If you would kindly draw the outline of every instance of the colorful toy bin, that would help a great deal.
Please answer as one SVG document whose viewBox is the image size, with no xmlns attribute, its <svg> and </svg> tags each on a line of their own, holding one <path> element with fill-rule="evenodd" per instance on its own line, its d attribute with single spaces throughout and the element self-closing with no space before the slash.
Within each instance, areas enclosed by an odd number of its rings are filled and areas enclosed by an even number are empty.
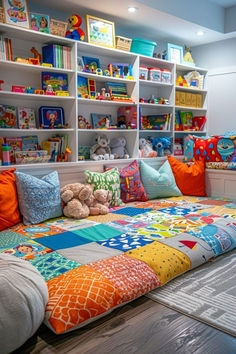
<svg viewBox="0 0 236 354">
<path fill-rule="evenodd" d="M 130 51 L 135 53 L 143 55 L 152 57 L 153 55 L 154 49 L 157 45 L 157 43 L 149 41 L 142 39 L 138 39 L 134 38 L 133 40 L 132 38 L 132 42 Z"/>
<path fill-rule="evenodd" d="M 139 68 L 139 79 L 146 80 L 148 79 L 148 68 L 146 66 L 140 65 Z"/>
</svg>

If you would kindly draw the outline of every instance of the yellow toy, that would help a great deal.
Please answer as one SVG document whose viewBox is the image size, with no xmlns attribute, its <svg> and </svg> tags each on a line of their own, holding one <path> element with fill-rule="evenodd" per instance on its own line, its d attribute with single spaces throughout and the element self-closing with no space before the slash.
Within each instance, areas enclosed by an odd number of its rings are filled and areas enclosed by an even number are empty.
<svg viewBox="0 0 236 354">
<path fill-rule="evenodd" d="M 54 66 L 50 63 L 41 63 L 41 66 L 49 67 L 53 67 Z"/>
<path fill-rule="evenodd" d="M 69 96 L 69 92 L 67 91 L 57 91 L 55 92 L 56 96 Z"/>
<path fill-rule="evenodd" d="M 185 54 L 183 58 L 184 63 L 189 63 L 187 64 L 195 65 L 194 61 L 192 57 L 190 48 L 185 46 L 186 53 Z"/>
<path fill-rule="evenodd" d="M 176 86 L 187 87 L 188 87 L 188 83 L 187 83 L 186 79 L 185 79 L 180 75 L 179 75 L 176 80 Z"/>
</svg>

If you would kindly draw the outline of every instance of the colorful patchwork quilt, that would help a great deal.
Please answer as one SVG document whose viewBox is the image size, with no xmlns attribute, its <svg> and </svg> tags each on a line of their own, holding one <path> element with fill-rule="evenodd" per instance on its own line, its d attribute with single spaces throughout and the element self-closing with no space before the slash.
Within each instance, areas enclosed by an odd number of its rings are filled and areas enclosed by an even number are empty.
<svg viewBox="0 0 236 354">
<path fill-rule="evenodd" d="M 104 315 L 117 307 L 137 298 L 158 287 L 163 285 L 175 277 L 208 261 L 236 247 L 236 202 L 217 198 L 182 197 L 169 199 L 134 203 L 125 206 L 111 209 L 109 214 L 91 217 L 81 220 L 62 218 L 50 220 L 38 225 L 26 226 L 19 224 L 0 233 L 0 252 L 9 254 L 26 260 L 34 265 L 42 275 L 47 283 L 49 294 L 49 299 L 46 309 L 45 322 L 57 335 L 80 327 Z"/>
</svg>

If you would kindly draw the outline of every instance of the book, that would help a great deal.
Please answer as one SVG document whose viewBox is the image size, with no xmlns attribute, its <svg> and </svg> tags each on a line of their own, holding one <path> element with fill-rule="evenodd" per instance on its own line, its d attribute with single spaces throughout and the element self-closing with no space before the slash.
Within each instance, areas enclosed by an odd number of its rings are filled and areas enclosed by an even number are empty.
<svg viewBox="0 0 236 354">
<path fill-rule="evenodd" d="M 21 129 L 35 129 L 36 127 L 35 116 L 35 112 L 33 108 L 31 108 L 19 106 L 17 110 L 18 112 L 18 127 Z"/>
<path fill-rule="evenodd" d="M 78 97 L 83 97 L 89 93 L 88 90 L 88 79 L 84 77 L 78 75 L 77 86 L 78 84 Z"/>
<path fill-rule="evenodd" d="M 48 85 L 51 85 L 53 89 L 54 93 L 56 91 L 68 91 L 68 75 L 63 73 L 62 73 L 43 72 L 41 74 L 42 85 L 42 89 L 45 90 L 46 90 Z"/>
<path fill-rule="evenodd" d="M 53 65 L 53 67 L 56 67 L 56 56 L 55 54 L 56 50 L 56 46 L 55 44 L 51 44 L 51 45 L 44 46 L 42 49 L 42 58 L 44 63 L 48 63 Z"/>
<path fill-rule="evenodd" d="M 109 120 L 109 126 L 112 125 L 112 116 L 109 114 L 103 114 L 91 113 L 92 127 L 95 129 L 104 128 L 106 125 L 106 121 L 108 117 Z"/>
<path fill-rule="evenodd" d="M 47 151 L 50 156 L 49 162 L 53 162 L 57 161 L 57 158 L 59 146 L 59 142 L 57 141 L 43 141 L 42 144 L 42 149 Z"/>
<path fill-rule="evenodd" d="M 2 144 L 4 144 L 4 138 L 2 137 L 0 137 L 0 159 L 2 162 Z"/>
<path fill-rule="evenodd" d="M 185 130 L 192 130 L 193 126 L 192 117 L 193 119 L 193 114 L 190 110 L 189 112 L 187 111 L 180 111 L 180 115 L 181 123 L 184 131 Z"/>
<path fill-rule="evenodd" d="M 195 126 L 195 130 L 197 130 L 202 131 L 206 122 L 206 120 L 207 120 L 205 116 L 196 116 L 192 118 L 193 126 L 194 128 Z"/>
<path fill-rule="evenodd" d="M 168 126 L 168 122 L 167 117 L 168 119 L 168 114 L 164 114 L 162 115 L 148 115 L 149 123 L 152 127 L 153 130 L 167 130 Z"/>
<path fill-rule="evenodd" d="M 21 137 L 22 141 L 22 150 L 27 151 L 31 151 L 38 150 L 38 136 L 34 135 L 36 136 L 27 136 Z"/>
<path fill-rule="evenodd" d="M 21 151 L 22 149 L 22 138 L 20 137 L 6 137 L 4 142 L 10 146 L 10 160 L 13 165 L 15 162 L 15 157 L 14 155 L 15 151 Z"/>
<path fill-rule="evenodd" d="M 10 106 L 2 104 L 0 106 L 0 128 L 17 128 L 17 120 L 16 107 L 14 106 Z"/>
</svg>

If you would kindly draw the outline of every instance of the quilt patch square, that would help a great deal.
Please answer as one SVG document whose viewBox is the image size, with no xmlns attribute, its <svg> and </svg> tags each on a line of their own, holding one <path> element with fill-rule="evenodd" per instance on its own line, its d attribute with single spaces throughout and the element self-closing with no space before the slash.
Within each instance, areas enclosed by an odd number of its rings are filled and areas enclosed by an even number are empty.
<svg viewBox="0 0 236 354">
<path fill-rule="evenodd" d="M 102 224 L 100 224 L 95 226 L 80 230 L 74 231 L 72 232 L 77 235 L 83 239 L 87 240 L 86 243 L 91 242 L 97 241 L 108 238 L 115 237 L 121 234 L 122 232 L 116 229 L 109 226 Z"/>
<path fill-rule="evenodd" d="M 77 230 L 83 228 L 89 227 L 97 224 L 97 223 L 91 220 L 83 219 L 76 219 L 68 218 L 60 217 L 62 218 L 52 219 L 46 222 L 45 223 L 46 226 L 51 226 L 58 227 L 66 231 L 72 231 Z"/>
<path fill-rule="evenodd" d="M 3 253 L 15 256 L 16 257 L 26 260 L 32 260 L 32 259 L 40 257 L 48 253 L 52 252 L 53 251 L 49 248 L 34 241 L 35 240 L 27 239 L 27 241 L 20 242 L 19 244 L 16 244 L 12 247 L 2 252 Z"/>
<path fill-rule="evenodd" d="M 191 213 L 199 209 L 194 210 L 191 208 L 184 208 L 176 207 L 172 207 L 170 208 L 166 208 L 160 209 L 157 211 L 162 212 L 169 215 L 184 216 L 187 214 Z"/>
<path fill-rule="evenodd" d="M 122 234 L 119 236 L 115 237 L 104 240 L 97 241 L 97 243 L 103 246 L 108 247 L 114 248 L 122 251 L 125 252 L 129 250 L 143 246 L 149 243 L 153 242 L 153 240 L 142 235 L 132 235 L 132 236 L 128 234 Z"/>
<path fill-rule="evenodd" d="M 37 269 L 41 274 L 44 278 L 46 282 L 47 281 L 64 273 L 72 269 L 79 267 L 81 264 L 72 260 L 66 258 L 62 256 L 56 252 L 52 252 L 48 254 L 46 254 L 42 257 L 38 258 L 35 258 L 29 261 L 37 268 Z"/>
<path fill-rule="evenodd" d="M 39 238 L 49 236 L 61 233 L 65 230 L 62 229 L 54 226 L 50 226 L 43 224 L 40 224 L 36 225 L 32 225 L 24 226 L 16 231 L 19 233 L 29 238 L 34 238 L 32 239 Z"/>
<path fill-rule="evenodd" d="M 142 214 L 146 212 L 153 210 L 149 208 L 141 208 L 129 207 L 125 207 L 121 209 L 120 209 L 117 211 L 112 211 L 112 213 L 123 214 L 127 216 L 133 217 L 134 216 L 139 215 L 137 214 Z"/>
<path fill-rule="evenodd" d="M 4 231 L 0 232 L 0 252 L 7 249 L 12 247 L 17 244 L 28 241 L 28 238 L 24 236 L 13 231 Z"/>
<path fill-rule="evenodd" d="M 126 218 L 126 216 L 122 214 L 119 214 L 109 213 L 105 215 L 102 215 L 90 216 L 85 220 L 94 221 L 98 223 L 106 223 L 110 221 L 117 220 L 119 219 Z"/>
<path fill-rule="evenodd" d="M 69 231 L 47 237 L 41 237 L 40 239 L 40 243 L 45 246 L 55 251 L 60 249 L 73 247 L 81 245 L 89 242 L 88 240 L 72 232 Z"/>
<path fill-rule="evenodd" d="M 206 199 L 198 202 L 203 205 L 203 209 L 205 205 L 218 206 L 222 206 L 228 203 L 228 201 L 219 200 L 215 199 Z"/>
</svg>

